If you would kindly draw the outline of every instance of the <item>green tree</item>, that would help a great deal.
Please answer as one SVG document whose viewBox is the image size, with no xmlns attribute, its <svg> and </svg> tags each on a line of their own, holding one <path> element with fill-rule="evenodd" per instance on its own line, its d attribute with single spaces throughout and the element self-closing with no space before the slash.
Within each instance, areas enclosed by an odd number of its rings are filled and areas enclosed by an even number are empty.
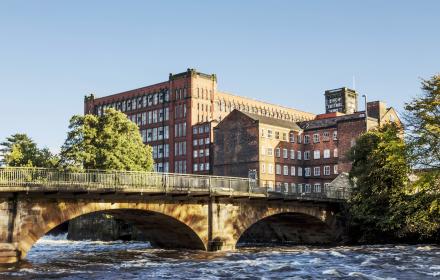
<svg viewBox="0 0 440 280">
<path fill-rule="evenodd" d="M 360 232 L 359 238 L 364 241 L 378 241 L 382 238 L 384 242 L 388 238 L 402 235 L 405 224 L 406 210 L 399 207 L 403 198 L 405 200 L 405 187 L 408 181 L 409 167 L 406 152 L 406 146 L 402 138 L 400 128 L 394 124 L 387 124 L 377 129 L 363 134 L 349 152 L 349 157 L 354 163 L 350 172 L 350 179 L 353 184 L 353 191 L 352 196 L 349 202 L 352 226 Z"/>
<path fill-rule="evenodd" d="M 57 165 L 57 157 L 52 154 L 47 148 L 39 149 L 34 141 L 29 137 L 25 134 L 15 134 L 6 138 L 6 141 L 0 143 L 1 148 L 0 150 L 3 155 L 2 163 L 7 166 L 13 166 L 18 167 L 22 166 L 35 167 L 42 167 L 51 168 Z"/>
<path fill-rule="evenodd" d="M 113 109 L 107 109 L 102 116 L 89 115 L 81 116 L 73 116 L 70 121 L 68 136 L 61 150 L 61 166 L 72 170 L 91 169 L 118 170 L 147 171 L 153 171 L 153 164 L 152 151 L 151 147 L 143 144 L 138 126 L 129 120 L 126 115 Z"/>
<path fill-rule="evenodd" d="M 410 103 L 407 103 L 405 107 L 406 111 L 405 118 L 407 139 L 411 153 L 411 158 L 414 164 L 420 167 L 436 168 L 440 168 L 440 75 L 435 75 L 428 80 L 422 80 L 422 95 L 413 99 Z"/>
<path fill-rule="evenodd" d="M 427 80 L 422 80 L 422 95 L 415 98 L 405 106 L 406 112 L 405 116 L 406 126 L 406 132 L 412 165 L 417 169 L 422 169 L 422 171 L 417 173 L 419 179 L 410 185 L 410 190 L 413 194 L 413 200 L 407 204 L 412 210 L 407 219 L 407 228 L 409 232 L 419 234 L 423 237 L 440 240 L 440 75 L 435 75 Z"/>
</svg>

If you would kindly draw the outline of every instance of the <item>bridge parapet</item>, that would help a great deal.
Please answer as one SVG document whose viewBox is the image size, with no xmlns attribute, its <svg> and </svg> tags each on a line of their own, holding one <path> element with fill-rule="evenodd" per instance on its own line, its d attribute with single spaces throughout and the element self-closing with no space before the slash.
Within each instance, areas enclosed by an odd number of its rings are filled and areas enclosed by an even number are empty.
<svg viewBox="0 0 440 280">
<path fill-rule="evenodd" d="M 275 199 L 310 200 L 319 200 L 323 201 L 332 200 L 346 200 L 349 196 L 349 188 L 326 187 L 321 192 L 299 193 L 290 189 L 282 189 L 274 191 L 260 185 L 258 181 L 245 178 L 219 176 L 184 174 L 128 171 L 117 171 L 87 170 L 83 172 L 71 172 L 54 169 L 11 167 L 2 167 L 0 171 L 0 192 L 48 192 L 52 191 L 65 192 L 96 192 L 100 193 L 111 192 L 125 193 L 178 194 L 239 197 Z"/>
</svg>

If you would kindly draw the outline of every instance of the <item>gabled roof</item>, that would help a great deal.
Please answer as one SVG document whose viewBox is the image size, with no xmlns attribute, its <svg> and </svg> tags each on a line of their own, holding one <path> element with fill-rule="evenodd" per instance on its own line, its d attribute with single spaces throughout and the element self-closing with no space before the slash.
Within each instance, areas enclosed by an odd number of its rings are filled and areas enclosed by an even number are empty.
<svg viewBox="0 0 440 280">
<path fill-rule="evenodd" d="M 297 123 L 289 121 L 260 115 L 252 113 L 235 110 L 233 110 L 239 112 L 260 123 L 261 123 L 273 126 L 277 126 L 290 129 L 293 130 L 301 130 L 301 129 L 297 124 Z"/>
</svg>

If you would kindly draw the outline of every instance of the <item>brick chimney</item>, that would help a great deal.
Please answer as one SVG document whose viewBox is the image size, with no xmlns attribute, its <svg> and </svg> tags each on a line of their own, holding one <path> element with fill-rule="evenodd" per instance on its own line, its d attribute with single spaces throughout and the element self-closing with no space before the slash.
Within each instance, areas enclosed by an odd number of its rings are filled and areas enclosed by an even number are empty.
<svg viewBox="0 0 440 280">
<path fill-rule="evenodd" d="M 367 105 L 368 116 L 371 117 L 375 118 L 379 120 L 383 117 L 386 112 L 387 108 L 386 107 L 386 103 L 379 101 L 371 101 L 373 102 L 368 102 Z"/>
</svg>

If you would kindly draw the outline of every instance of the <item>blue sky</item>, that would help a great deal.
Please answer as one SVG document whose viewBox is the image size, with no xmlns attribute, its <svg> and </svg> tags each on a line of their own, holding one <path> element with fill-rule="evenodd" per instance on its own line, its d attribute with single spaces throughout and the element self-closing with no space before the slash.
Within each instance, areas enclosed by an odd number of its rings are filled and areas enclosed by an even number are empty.
<svg viewBox="0 0 440 280">
<path fill-rule="evenodd" d="M 420 78 L 426 78 L 440 72 L 440 16 L 440 1 L 187 1 L 0 1 L 0 142 L 7 136 L 17 132 L 27 133 L 40 145 L 58 151 L 66 136 L 68 121 L 73 114 L 83 114 L 83 96 L 92 92 L 100 96 L 131 89 L 167 80 L 169 73 L 177 73 L 189 68 L 195 68 L 203 72 L 217 74 L 219 89 L 250 97 L 320 114 L 324 109 L 323 90 L 346 86 L 351 87 L 355 75 L 356 87 L 360 94 L 368 94 L 370 100 L 383 100 L 401 111 L 405 102 L 419 93 Z"/>
</svg>

